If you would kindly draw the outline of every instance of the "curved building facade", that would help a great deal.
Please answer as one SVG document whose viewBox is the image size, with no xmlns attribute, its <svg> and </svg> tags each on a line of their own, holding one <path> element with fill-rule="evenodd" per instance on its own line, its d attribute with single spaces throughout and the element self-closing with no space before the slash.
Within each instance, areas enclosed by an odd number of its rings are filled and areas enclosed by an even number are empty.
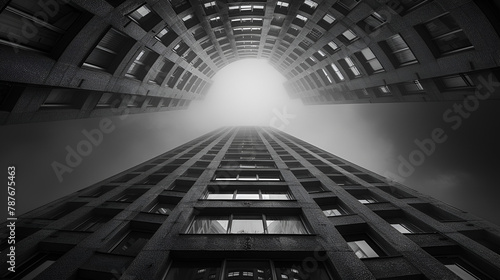
<svg viewBox="0 0 500 280">
<path fill-rule="evenodd" d="M 301 98 L 305 104 L 331 104 L 393 102 L 418 102 L 460 100 L 481 88 L 491 88 L 499 82 L 500 52 L 499 1 L 481 0 L 410 0 L 248 1 L 157 1 L 119 0 L 81 1 L 45 0 L 37 1 L 0 1 L 0 123 L 7 124 L 161 111 L 186 108 L 192 100 L 202 99 L 211 83 L 211 77 L 222 67 L 236 60 L 249 57 L 268 59 L 288 80 L 286 85 L 292 98 Z M 498 90 L 494 89 L 488 93 L 487 99 L 499 99 Z"/>
</svg>

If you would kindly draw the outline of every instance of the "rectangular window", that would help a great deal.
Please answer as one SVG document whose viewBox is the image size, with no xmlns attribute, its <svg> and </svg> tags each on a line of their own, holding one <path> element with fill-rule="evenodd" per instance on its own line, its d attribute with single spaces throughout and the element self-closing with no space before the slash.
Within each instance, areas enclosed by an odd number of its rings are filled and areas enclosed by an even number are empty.
<svg viewBox="0 0 500 280">
<path fill-rule="evenodd" d="M 350 44 L 360 38 L 350 29 L 345 30 L 342 34 L 337 37 L 340 41 L 347 45 L 348 44 Z"/>
<path fill-rule="evenodd" d="M 175 204 L 171 204 L 159 202 L 157 203 L 155 203 L 151 208 L 147 210 L 147 212 L 152 213 L 164 215 L 169 215 L 171 212 L 176 206 Z"/>
<path fill-rule="evenodd" d="M 414 80 L 414 81 L 401 84 L 400 86 L 402 93 L 408 95 L 417 94 L 421 94 L 425 92 L 425 91 L 419 80 Z"/>
<path fill-rule="evenodd" d="M 448 13 L 421 25 L 416 27 L 421 35 L 428 44 L 433 54 L 437 57 L 454 53 L 461 51 L 472 49 L 473 46 L 464 32 L 456 22 L 454 18 Z"/>
<path fill-rule="evenodd" d="M 453 222 L 462 221 L 464 220 L 444 210 L 437 206 L 427 203 L 419 203 L 417 204 L 411 204 L 409 205 L 413 207 L 436 220 L 442 222 Z"/>
<path fill-rule="evenodd" d="M 349 247 L 353 250 L 357 257 L 361 259 L 364 258 L 368 258 L 379 257 L 379 256 L 375 250 L 370 245 L 366 240 L 360 239 L 362 240 L 357 240 L 348 242 Z"/>
<path fill-rule="evenodd" d="M 417 233 L 422 232 L 424 231 L 409 221 L 405 219 L 401 218 L 387 218 L 386 220 L 390 225 L 401 233 L 406 234 Z"/>
<path fill-rule="evenodd" d="M 206 195 L 205 194 L 205 199 L 210 200 L 288 200 L 292 199 L 290 194 L 286 190 L 278 191 L 279 190 L 274 191 L 261 189 L 257 189 L 239 188 L 232 191 L 233 187 L 228 187 L 221 190 L 217 190 L 209 189 Z"/>
<path fill-rule="evenodd" d="M 33 1 L 13 0 L 1 11 L 0 16 L 0 44 L 11 46 L 18 49 L 43 52 L 50 54 L 54 57 L 58 57 L 59 52 L 56 47 L 69 40 L 62 40 L 73 25 L 80 24 L 84 24 L 87 16 L 66 1 L 60 0 L 55 0 L 50 3 L 50 7 L 45 6 L 44 2 Z M 57 11 L 51 9 L 51 7 L 57 7 Z M 49 14 L 44 10 L 49 9 Z M 59 49 L 64 50 L 64 47 Z M 56 50 L 58 54 L 54 53 Z"/>
<path fill-rule="evenodd" d="M 340 82 L 345 80 L 344 76 L 343 75 L 337 66 L 333 63 L 330 63 L 332 64 L 326 66 L 326 69 L 331 73 L 333 77 L 336 81 L 336 82 Z"/>
<path fill-rule="evenodd" d="M 160 56 L 153 51 L 148 49 L 142 49 L 139 53 L 130 66 L 125 75 L 127 77 L 134 78 L 142 81 L 145 77 L 158 57 Z"/>
<path fill-rule="evenodd" d="M 345 208 L 337 204 L 333 205 L 321 205 L 321 208 L 325 216 L 329 217 L 345 215 L 349 213 L 348 211 L 344 209 Z"/>
<path fill-rule="evenodd" d="M 343 14 L 346 15 L 351 11 L 358 5 L 361 0 L 338 0 L 333 6 L 334 8 Z"/>
<path fill-rule="evenodd" d="M 368 73 L 371 74 L 379 73 L 384 71 L 383 67 L 370 48 L 366 48 L 364 49 L 363 49 L 359 52 L 355 54 L 358 59 L 363 62 L 365 68 Z"/>
<path fill-rule="evenodd" d="M 167 27 L 164 27 L 160 32 L 159 31 L 155 37 L 156 40 L 161 41 L 163 45 L 168 46 L 175 40 L 178 36 L 175 32 L 171 30 Z"/>
<path fill-rule="evenodd" d="M 217 280 L 246 279 L 250 280 L 291 279 L 300 280 L 304 279 L 317 280 L 330 280 L 331 278 L 324 266 L 321 262 L 315 262 L 315 270 L 306 269 L 300 260 L 288 260 L 284 261 L 245 259 L 231 259 L 233 260 L 210 261 L 199 261 L 195 260 L 183 261 L 174 261 L 171 265 L 163 280 L 181 280 L 202 279 Z"/>
<path fill-rule="evenodd" d="M 418 61 L 413 53 L 407 44 L 402 37 L 398 33 L 384 41 L 379 43 L 388 56 L 392 63 L 396 67 L 400 67 L 418 63 Z"/>
<path fill-rule="evenodd" d="M 368 34 L 371 33 L 382 26 L 386 23 L 386 19 L 382 17 L 379 13 L 375 12 L 373 12 L 373 13 L 363 20 L 357 23 L 358 26 L 362 29 Z"/>
<path fill-rule="evenodd" d="M 150 232 L 139 231 L 135 230 L 131 230 L 110 249 L 109 253 L 125 255 L 136 256 L 142 249 L 152 236 L 154 234 Z"/>
<path fill-rule="evenodd" d="M 400 2 L 396 9 L 399 14 L 401 15 L 405 15 L 408 13 L 417 9 L 425 4 L 430 2 L 432 0 L 406 0 Z M 388 5 L 389 7 L 394 8 L 396 7 L 390 7 L 392 6 Z"/>
<path fill-rule="evenodd" d="M 493 279 L 481 272 L 481 270 L 476 267 L 468 261 L 463 258 L 459 256 L 438 256 L 435 258 L 443 264 L 443 265 L 460 278 L 466 280 L 489 279 Z"/>
<path fill-rule="evenodd" d="M 213 179 L 215 181 L 281 181 L 282 178 L 279 172 L 263 172 L 265 171 L 259 172 L 244 171 L 234 172 L 227 172 L 217 171 Z"/>
<path fill-rule="evenodd" d="M 200 215 L 196 216 L 186 233 L 195 234 L 309 234 L 300 217 L 296 216 L 281 216 L 258 214 L 259 215 L 239 214 L 233 214 L 235 215 L 219 216 L 208 216 Z"/>
<path fill-rule="evenodd" d="M 397 198 L 401 199 L 415 197 L 393 186 L 377 186 L 377 188 L 378 188 L 389 194 L 394 197 Z"/>
<path fill-rule="evenodd" d="M 87 98 L 88 94 L 84 92 L 78 92 L 74 90 L 62 89 L 53 89 L 47 97 L 43 104 L 41 105 L 40 109 L 44 110 L 47 109 L 81 109 Z"/>
<path fill-rule="evenodd" d="M 2 279 L 12 279 L 27 280 L 34 279 L 43 272 L 49 267 L 56 262 L 59 257 L 58 255 L 43 253 L 36 253 L 33 257 L 29 258 L 26 262 L 22 263 L 19 267 L 16 267 L 16 273 L 9 273 L 5 275 L 3 273 L 1 274 L 8 277 Z"/>
<path fill-rule="evenodd" d="M 327 189 L 322 185 L 320 181 L 314 181 L 310 182 L 301 182 L 301 183 L 304 188 L 309 193 L 318 193 L 327 191 Z"/>
<path fill-rule="evenodd" d="M 163 20 L 162 19 L 157 13 L 152 10 L 146 5 L 142 5 L 134 11 L 128 15 L 128 17 L 146 31 L 150 30 Z"/>
<path fill-rule="evenodd" d="M 318 25 L 322 27 L 326 30 L 330 29 L 333 25 L 334 24 L 336 19 L 331 15 L 330 14 L 326 14 L 318 23 Z"/>
<path fill-rule="evenodd" d="M 120 32 L 112 28 L 103 36 L 103 37 L 98 44 L 86 59 L 82 66 L 83 67 L 91 69 L 104 71 L 113 74 L 125 56 L 135 43 L 135 40 Z"/>
<path fill-rule="evenodd" d="M 464 74 L 453 75 L 440 78 L 439 78 L 438 82 L 441 90 L 445 91 L 462 90 L 474 90 L 476 86 L 468 74 L 462 73 Z"/>
</svg>

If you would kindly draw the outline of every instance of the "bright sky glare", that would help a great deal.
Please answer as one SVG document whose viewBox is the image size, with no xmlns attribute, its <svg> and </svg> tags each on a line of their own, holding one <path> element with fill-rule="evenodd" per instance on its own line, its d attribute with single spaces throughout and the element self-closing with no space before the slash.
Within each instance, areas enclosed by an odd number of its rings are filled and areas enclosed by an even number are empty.
<svg viewBox="0 0 500 280">
<path fill-rule="evenodd" d="M 206 96 L 205 100 L 192 102 L 189 110 L 203 112 L 204 118 L 202 121 L 216 123 L 220 125 L 248 125 L 271 126 L 279 126 L 277 119 L 279 114 L 287 111 L 303 107 L 302 101 L 295 99 L 291 99 L 286 92 L 283 84 L 287 79 L 264 59 L 243 59 L 230 64 L 219 71 L 213 78 L 213 83 Z"/>
</svg>

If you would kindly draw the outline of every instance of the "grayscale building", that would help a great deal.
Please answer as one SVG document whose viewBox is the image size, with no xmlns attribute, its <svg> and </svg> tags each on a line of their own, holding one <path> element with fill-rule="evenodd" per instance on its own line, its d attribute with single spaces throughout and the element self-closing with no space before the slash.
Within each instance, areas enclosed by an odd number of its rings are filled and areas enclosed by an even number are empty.
<svg viewBox="0 0 500 280">
<path fill-rule="evenodd" d="M 230 280 L 259 280 L 305 279 L 316 280 L 351 279 L 498 279 L 500 275 L 500 231 L 499 227 L 396 183 L 278 130 L 259 127 L 227 127 L 212 132 L 112 177 L 25 214 L 17 221 L 17 275 L 0 275 L 5 279 L 95 279 Z M 2 243 L 8 233 L 3 225 Z M 4 241 L 0 248 L 3 252 L 7 245 Z M 3 254 L 0 263 L 7 263 Z"/>
<path fill-rule="evenodd" d="M 219 69 L 236 60 L 249 57 L 268 59 L 288 80 L 286 84 L 292 98 L 299 98 L 306 104 L 330 104 L 393 102 L 421 102 L 463 99 L 476 91 L 500 80 L 499 0 L 344 0 L 266 1 L 124 0 L 56 0 L 46 1 L 0 0 L 0 124 L 10 124 L 152 112 L 187 108 L 192 100 L 202 99 L 212 82 L 211 78 Z M 500 94 L 496 88 L 489 93 L 488 99 L 499 99 Z"/>
</svg>

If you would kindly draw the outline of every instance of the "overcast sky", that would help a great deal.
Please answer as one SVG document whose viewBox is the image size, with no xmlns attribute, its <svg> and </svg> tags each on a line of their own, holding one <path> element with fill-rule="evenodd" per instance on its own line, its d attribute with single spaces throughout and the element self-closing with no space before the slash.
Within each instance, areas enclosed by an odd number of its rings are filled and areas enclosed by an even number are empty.
<svg viewBox="0 0 500 280">
<path fill-rule="evenodd" d="M 416 167 L 412 175 L 401 178 L 407 186 L 500 225 L 500 209 L 497 173 L 500 168 L 498 157 L 500 153 L 500 135 L 496 132 L 500 126 L 500 120 L 497 101 L 482 101 L 478 109 L 455 130 L 443 120 L 443 114 L 454 105 L 448 102 L 432 103 L 303 106 L 300 101 L 289 99 L 281 84 L 285 80 L 279 73 L 262 61 L 240 61 L 223 69 L 216 75 L 214 83 L 204 102 L 194 102 L 188 110 L 135 115 L 131 115 L 124 119 L 111 118 L 115 130 L 105 135 L 103 141 L 70 172 L 64 174 L 60 183 L 52 167 L 53 162 L 65 163 L 66 146 L 74 148 L 85 138 L 81 131 L 96 129 L 101 119 L 74 120 L 0 127 L 1 163 L 5 171 L 9 165 L 16 165 L 17 197 L 18 215 L 83 188 L 156 156 L 212 130 L 227 125 L 256 125 L 280 127 L 284 131 L 352 162 L 382 175 L 397 174 L 401 157 L 408 159 L 409 154 L 417 148 L 415 141 L 431 137 L 433 129 L 442 129 L 448 140 L 436 146 L 435 152 L 425 157 L 424 163 Z M 0 198 L 6 200 L 4 191 Z"/>
</svg>

